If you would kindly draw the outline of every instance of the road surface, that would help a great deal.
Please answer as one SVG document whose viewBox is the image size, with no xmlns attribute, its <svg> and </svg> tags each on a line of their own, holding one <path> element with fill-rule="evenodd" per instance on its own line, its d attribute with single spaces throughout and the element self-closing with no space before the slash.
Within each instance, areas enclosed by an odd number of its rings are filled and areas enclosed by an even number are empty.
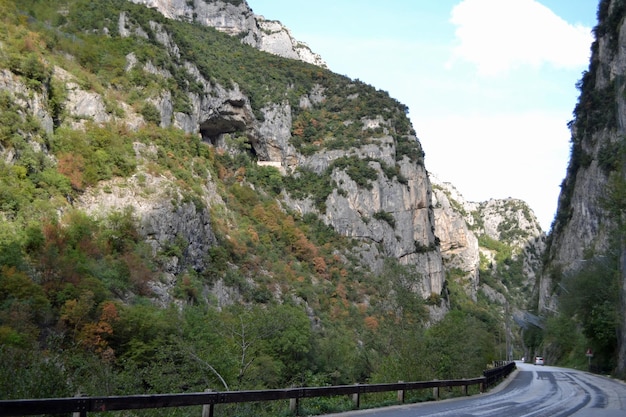
<svg viewBox="0 0 626 417">
<path fill-rule="evenodd" d="M 426 416 L 449 417 L 516 417 L 520 416 L 537 417 L 626 417 L 626 383 L 580 371 L 563 368 L 525 364 L 517 362 L 518 370 L 512 374 L 506 382 L 489 393 L 443 401 L 397 406 L 373 410 L 363 410 L 331 415 L 338 417 L 358 416 L 363 417 L 409 417 Z"/>
</svg>

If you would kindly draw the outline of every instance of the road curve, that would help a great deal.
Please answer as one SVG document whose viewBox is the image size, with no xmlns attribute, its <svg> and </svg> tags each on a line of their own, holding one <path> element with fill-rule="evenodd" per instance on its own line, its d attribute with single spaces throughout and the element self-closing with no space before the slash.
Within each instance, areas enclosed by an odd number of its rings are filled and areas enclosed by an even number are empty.
<svg viewBox="0 0 626 417">
<path fill-rule="evenodd" d="M 358 411 L 329 415 L 339 417 L 359 416 L 364 417 L 409 417 L 426 416 L 449 417 L 519 417 L 523 416 L 532 417 L 622 417 L 626 416 L 626 383 L 580 371 L 563 368 L 525 364 L 517 362 L 517 370 L 505 384 L 488 393 L 464 398 L 449 400 Z"/>
</svg>

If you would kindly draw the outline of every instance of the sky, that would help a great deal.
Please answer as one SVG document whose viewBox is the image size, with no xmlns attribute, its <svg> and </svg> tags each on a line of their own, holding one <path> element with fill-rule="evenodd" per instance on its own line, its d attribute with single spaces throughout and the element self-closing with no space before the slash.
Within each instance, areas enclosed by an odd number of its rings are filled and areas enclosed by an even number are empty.
<svg viewBox="0 0 626 417">
<path fill-rule="evenodd" d="M 254 13 L 283 23 L 297 40 L 308 44 L 313 52 L 320 54 L 332 71 L 362 81 L 388 93 L 409 108 L 409 117 L 426 154 L 425 165 L 430 175 L 454 185 L 466 200 L 476 202 L 512 197 L 524 200 L 536 215 L 544 231 L 548 232 L 556 211 L 561 182 L 565 178 L 570 149 L 570 133 L 567 127 L 579 95 L 576 85 L 589 66 L 590 48 L 593 39 L 591 31 L 596 24 L 597 0 L 325 0 L 305 1 L 283 0 L 246 0 Z"/>
</svg>

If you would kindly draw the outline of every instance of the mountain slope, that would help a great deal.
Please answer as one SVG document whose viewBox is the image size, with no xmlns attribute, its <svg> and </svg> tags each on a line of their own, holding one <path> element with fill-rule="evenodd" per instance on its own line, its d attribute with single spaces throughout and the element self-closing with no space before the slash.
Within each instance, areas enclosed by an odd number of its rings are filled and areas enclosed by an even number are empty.
<svg viewBox="0 0 626 417">
<path fill-rule="evenodd" d="M 5 31 L 1 33 L 2 144 L 0 272 L 0 356 L 4 397 L 68 396 L 78 390 L 96 395 L 197 390 L 218 383 L 232 388 L 279 387 L 294 384 L 347 383 L 372 378 L 395 377 L 400 370 L 384 367 L 383 360 L 401 355 L 391 350 L 402 341 L 415 344 L 398 326 L 422 332 L 429 316 L 423 298 L 442 291 L 443 269 L 433 229 L 430 190 L 421 148 L 410 127 L 405 107 L 383 92 L 309 64 L 266 54 L 214 29 L 169 19 L 145 7 L 122 1 L 2 2 Z M 463 372 L 477 373 L 491 357 L 488 343 Z M 413 377 L 440 373 L 432 367 L 412 368 Z M 36 385 L 31 370 L 45 375 L 52 385 Z M 81 371 L 110 376 L 99 380 L 85 379 Z M 478 335 L 486 334 L 482 324 L 471 322 Z M 168 365 L 185 372 L 167 373 Z"/>
<path fill-rule="evenodd" d="M 383 91 L 310 64 L 265 53 L 209 26 L 168 18 L 151 8 L 125 1 L 6 1 L 0 2 L 4 31 L 0 31 L 0 170 L 0 351 L 0 392 L 7 398 L 74 395 L 77 391 L 97 395 L 227 389 L 475 376 L 501 352 L 510 332 L 502 324 L 510 297 L 498 282 L 506 275 L 518 285 L 520 264 L 508 247 L 530 237 L 510 232 L 509 213 L 521 218 L 525 208 L 515 202 L 493 202 L 461 221 L 437 223 L 430 181 L 424 165 L 424 154 L 407 117 L 407 108 Z M 474 252 L 466 270 L 449 255 L 446 266 L 438 233 L 451 237 L 454 224 L 474 224 L 486 212 L 499 212 L 476 233 L 489 236 L 490 272 Z M 195 2 L 196 7 L 244 10 L 234 15 L 253 18 L 244 2 Z M 483 294 L 477 290 L 481 277 L 492 277 Z M 461 365 L 450 367 L 457 356 L 471 352 Z M 191 2 L 168 2 L 188 12 Z M 495 239 L 507 240 L 507 248 L 496 245 Z M 476 288 L 464 288 L 466 277 Z M 447 238 L 444 248 L 457 245 Z"/>
</svg>

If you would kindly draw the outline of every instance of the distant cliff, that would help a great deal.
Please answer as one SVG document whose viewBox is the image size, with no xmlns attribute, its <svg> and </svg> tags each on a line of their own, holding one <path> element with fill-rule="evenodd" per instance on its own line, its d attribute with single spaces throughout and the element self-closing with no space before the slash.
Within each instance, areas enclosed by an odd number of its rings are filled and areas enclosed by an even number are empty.
<svg viewBox="0 0 626 417">
<path fill-rule="evenodd" d="M 278 21 L 272 20 L 267 20 L 262 16 L 254 14 L 252 10 L 245 1 L 227 1 L 221 0 L 208 2 L 203 0 L 188 1 L 184 0 L 132 0 L 133 2 L 157 9 L 165 16 L 169 18 L 198 23 L 215 28 L 231 35 L 241 38 L 242 43 L 250 45 L 263 51 L 287 58 L 296 59 L 322 67 L 326 68 L 326 63 L 304 43 L 295 39 L 289 30 Z"/>
<path fill-rule="evenodd" d="M 447 288 L 457 284 L 472 300 L 485 299 L 500 312 L 499 319 L 503 323 L 512 316 L 524 315 L 542 267 L 541 260 L 545 247 L 545 236 L 534 213 L 525 202 L 512 198 L 501 200 L 493 199 L 483 202 L 468 202 L 452 184 L 431 177 L 433 188 L 433 202 L 437 234 L 447 274 Z M 518 337 L 517 333 L 508 328 L 511 337 Z"/>
</svg>

